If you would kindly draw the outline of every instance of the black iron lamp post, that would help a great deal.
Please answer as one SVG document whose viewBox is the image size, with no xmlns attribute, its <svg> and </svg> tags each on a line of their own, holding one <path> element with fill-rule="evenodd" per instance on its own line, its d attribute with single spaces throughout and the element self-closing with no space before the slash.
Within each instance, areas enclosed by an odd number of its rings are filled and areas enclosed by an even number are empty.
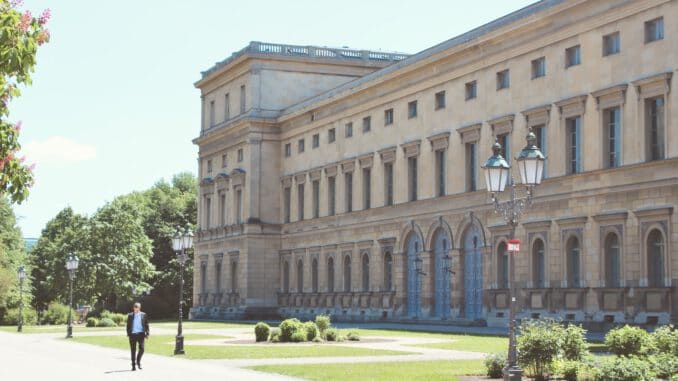
<svg viewBox="0 0 678 381">
<path fill-rule="evenodd" d="M 510 242 L 518 242 L 515 238 L 515 230 L 525 209 L 531 205 L 534 187 L 540 184 L 543 174 L 545 158 L 543 154 L 535 144 L 536 137 L 530 128 L 527 137 L 527 144 L 516 159 L 521 181 L 520 185 L 516 184 L 510 172 L 510 165 L 501 155 L 501 145 L 497 142 L 492 146 L 493 154 L 486 162 L 484 166 L 487 189 L 491 194 L 492 202 L 496 212 L 502 215 L 507 224 L 511 225 Z M 516 295 L 515 284 L 514 251 L 510 251 L 510 258 L 509 289 L 510 294 L 509 325 L 509 344 L 508 363 L 504 371 L 504 380 L 521 380 L 523 372 L 517 364 L 517 357 L 515 331 L 516 330 L 515 313 Z M 504 192 L 506 185 L 510 185 L 510 200 L 499 202 L 497 193 Z M 525 196 L 517 196 L 517 191 L 523 191 Z"/>
<path fill-rule="evenodd" d="M 68 320 L 67 333 L 66 338 L 72 338 L 72 329 L 73 331 L 72 322 L 72 316 L 73 294 L 73 282 L 75 277 L 75 273 L 77 269 L 79 264 L 79 260 L 77 256 L 73 253 L 68 255 L 66 262 L 66 269 L 68 270 L 69 278 L 69 309 Z"/>
<path fill-rule="evenodd" d="M 19 307 L 18 322 L 17 331 L 22 333 L 23 321 L 23 316 L 22 312 L 23 306 L 23 284 L 26 274 L 24 266 L 23 265 L 18 268 L 19 289 L 20 293 L 19 303 Z"/>
<path fill-rule="evenodd" d="M 185 354 L 184 347 L 184 338 L 182 334 L 183 306 L 183 278 L 184 266 L 188 258 L 186 251 L 193 247 L 193 234 L 187 226 L 183 234 L 181 232 L 178 226 L 176 232 L 172 239 L 172 245 L 176 255 L 177 255 L 177 260 L 180 266 L 179 300 L 179 315 L 177 335 L 175 339 L 175 346 L 174 355 Z"/>
</svg>

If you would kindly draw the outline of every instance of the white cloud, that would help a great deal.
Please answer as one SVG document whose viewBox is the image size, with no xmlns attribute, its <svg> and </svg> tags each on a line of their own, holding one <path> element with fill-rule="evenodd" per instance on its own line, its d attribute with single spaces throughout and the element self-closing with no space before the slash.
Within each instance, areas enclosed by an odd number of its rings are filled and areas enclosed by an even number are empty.
<svg viewBox="0 0 678 381">
<path fill-rule="evenodd" d="M 58 164 L 85 161 L 91 160 L 96 158 L 96 147 L 93 145 L 79 143 L 67 138 L 60 136 L 52 136 L 43 141 L 31 141 L 22 146 L 22 154 L 26 155 L 27 162 L 42 164 Z"/>
</svg>

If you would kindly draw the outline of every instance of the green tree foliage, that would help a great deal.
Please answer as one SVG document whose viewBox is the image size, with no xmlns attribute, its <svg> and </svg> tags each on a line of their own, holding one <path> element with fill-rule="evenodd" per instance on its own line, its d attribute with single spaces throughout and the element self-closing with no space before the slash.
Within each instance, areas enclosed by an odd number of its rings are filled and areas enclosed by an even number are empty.
<svg viewBox="0 0 678 381">
<path fill-rule="evenodd" d="M 17 226 L 15 216 L 8 200 L 4 197 L 0 197 L 0 321 L 6 313 L 8 309 L 17 307 L 19 303 L 19 290 L 18 267 L 24 263 L 25 259 L 24 244 L 21 232 Z M 24 305 L 29 304 L 31 296 L 31 283 L 28 276 L 24 283 L 24 290 L 23 297 Z"/>
<path fill-rule="evenodd" d="M 36 63 L 36 55 L 38 47 L 49 40 L 49 33 L 45 26 L 50 16 L 49 10 L 45 11 L 38 17 L 33 17 L 29 11 L 22 12 L 17 9 L 20 2 L 16 1 L 0 0 L 0 195 L 4 195 L 9 201 L 19 203 L 27 198 L 29 189 L 33 182 L 32 168 L 24 163 L 24 159 L 18 155 L 21 148 L 18 139 L 22 123 L 13 123 L 8 121 L 10 100 L 20 95 L 19 85 L 31 85 L 31 74 L 34 70 Z"/>
</svg>

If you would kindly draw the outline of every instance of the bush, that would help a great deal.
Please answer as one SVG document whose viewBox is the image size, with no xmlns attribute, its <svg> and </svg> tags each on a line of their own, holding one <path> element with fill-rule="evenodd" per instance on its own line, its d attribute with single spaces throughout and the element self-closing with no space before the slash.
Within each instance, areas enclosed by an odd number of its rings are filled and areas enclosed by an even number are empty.
<svg viewBox="0 0 678 381">
<path fill-rule="evenodd" d="M 486 370 L 486 375 L 490 378 L 503 378 L 503 370 L 506 366 L 507 362 L 507 358 L 505 354 L 497 353 L 495 354 L 490 354 L 485 358 L 484 363 Z"/>
<path fill-rule="evenodd" d="M 659 354 L 671 354 L 678 357 L 678 330 L 673 330 L 671 326 L 663 326 L 654 331 L 650 336 L 653 350 Z"/>
<path fill-rule="evenodd" d="M 270 332 L 270 338 L 269 338 L 272 343 L 276 343 L 280 342 L 280 330 L 277 328 L 272 328 Z"/>
<path fill-rule="evenodd" d="M 569 381 L 577 381 L 580 367 L 580 362 L 573 360 L 564 360 L 557 363 L 556 367 L 557 369 L 557 373 L 561 375 L 564 380 Z"/>
<path fill-rule="evenodd" d="M 306 332 L 302 329 L 302 330 L 295 331 L 292 335 L 290 341 L 295 342 L 305 342 L 307 338 Z"/>
<path fill-rule="evenodd" d="M 333 328 L 330 328 L 325 331 L 325 340 L 330 341 L 337 341 L 339 335 L 337 329 Z"/>
<path fill-rule="evenodd" d="M 653 370 L 657 377 L 664 379 L 673 380 L 678 380 L 678 358 L 674 355 L 664 353 L 666 354 L 662 354 L 650 357 L 649 360 Z"/>
<path fill-rule="evenodd" d="M 1 325 L 18 325 L 18 319 L 19 313 L 18 308 L 14 308 L 7 310 L 1 321 Z M 37 322 L 37 315 L 35 311 L 31 308 L 25 308 L 25 306 L 22 310 L 22 317 L 23 325 L 35 325 Z"/>
<path fill-rule="evenodd" d="M 317 337 L 319 336 L 319 330 L 315 323 L 311 321 L 307 321 L 309 322 L 304 323 L 304 329 L 306 333 L 306 335 L 307 341 L 311 341 Z"/>
<path fill-rule="evenodd" d="M 646 352 L 646 348 L 649 343 L 649 334 L 643 329 L 626 325 L 626 326 L 609 331 L 605 337 L 605 344 L 607 345 L 611 352 L 619 356 L 635 356 L 643 354 Z"/>
<path fill-rule="evenodd" d="M 358 333 L 354 331 L 349 331 L 346 337 L 346 339 L 349 341 L 360 341 L 360 338 Z"/>
<path fill-rule="evenodd" d="M 622 358 L 618 357 L 614 361 L 604 362 L 600 368 L 596 376 L 596 381 L 648 381 L 655 380 L 655 375 L 648 362 L 634 356 L 631 356 Z"/>
<path fill-rule="evenodd" d="M 563 329 L 556 321 L 546 319 L 544 320 L 526 320 L 522 322 L 519 328 L 520 335 L 517 338 L 518 362 L 531 375 L 537 380 L 544 380 L 551 369 L 553 361 L 558 354 L 559 348 L 562 342 L 563 333 Z"/>
<path fill-rule="evenodd" d="M 99 319 L 92 317 L 88 317 L 86 321 L 86 326 L 89 327 L 94 327 L 98 326 L 99 321 L 97 320 Z"/>
<path fill-rule="evenodd" d="M 562 356 L 565 360 L 580 361 L 588 354 L 588 345 L 585 337 L 586 331 L 580 326 L 571 324 L 562 330 L 562 345 L 561 343 Z"/>
<path fill-rule="evenodd" d="M 270 329 L 269 325 L 265 323 L 261 322 L 260 322 L 255 325 L 254 329 L 256 341 L 257 342 L 267 341 L 269 337 Z"/>
<path fill-rule="evenodd" d="M 292 341 L 292 337 L 294 333 L 298 332 L 303 330 L 303 324 L 298 319 L 294 318 L 292 319 L 287 319 L 282 322 L 279 326 L 280 332 L 280 341 L 284 342 L 288 342 Z M 304 334 L 306 333 L 302 332 Z"/>
<path fill-rule="evenodd" d="M 329 315 L 317 315 L 315 318 L 315 323 L 317 327 L 319 330 L 321 336 L 324 336 L 325 331 L 331 327 L 331 320 Z"/>
<path fill-rule="evenodd" d="M 316 336 L 312 341 L 314 343 L 323 343 L 324 341 L 320 336 Z"/>
<path fill-rule="evenodd" d="M 58 325 L 65 324 L 68 322 L 69 310 L 69 306 L 61 304 L 57 302 L 53 302 L 48 305 L 48 309 L 45 312 L 43 316 L 43 324 L 49 324 Z"/>
<path fill-rule="evenodd" d="M 114 327 L 118 326 L 116 324 L 112 319 L 108 318 L 103 318 L 99 320 L 97 327 Z"/>
<path fill-rule="evenodd" d="M 100 315 L 100 318 L 103 319 L 105 318 L 110 319 L 114 322 L 116 326 L 122 326 L 126 324 L 127 315 L 119 313 L 115 313 L 107 310 L 103 310 Z"/>
</svg>

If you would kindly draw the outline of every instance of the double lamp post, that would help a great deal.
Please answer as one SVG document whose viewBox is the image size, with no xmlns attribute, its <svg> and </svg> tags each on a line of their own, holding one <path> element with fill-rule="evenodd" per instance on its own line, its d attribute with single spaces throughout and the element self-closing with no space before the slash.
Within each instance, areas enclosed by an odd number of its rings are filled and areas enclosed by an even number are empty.
<svg viewBox="0 0 678 381">
<path fill-rule="evenodd" d="M 73 294 L 73 282 L 75 277 L 75 273 L 77 269 L 79 264 L 79 260 L 77 256 L 73 253 L 68 255 L 66 262 L 66 269 L 68 270 L 69 280 L 69 309 L 68 318 L 67 333 L 66 338 L 73 338 L 72 333 L 73 329 L 72 322 L 72 316 Z"/>
<path fill-rule="evenodd" d="M 515 237 L 515 231 L 525 209 L 531 205 L 534 187 L 540 184 L 543 176 L 545 157 L 536 145 L 536 137 L 530 128 L 527 137 L 527 145 L 520 153 L 516 159 L 521 182 L 517 185 L 510 171 L 511 167 L 501 154 L 502 148 L 498 141 L 492 146 L 493 154 L 486 162 L 484 166 L 487 189 L 490 193 L 495 212 L 501 214 L 505 222 L 511 227 L 509 241 L 510 264 L 509 269 L 509 298 L 510 302 L 509 315 L 509 343 L 508 362 L 504 372 L 504 380 L 521 380 L 523 372 L 517 364 L 515 307 L 516 299 L 514 256 L 516 250 L 514 245 L 519 242 Z M 511 197 L 507 201 L 500 202 L 497 195 L 504 191 L 508 184 Z"/>
<path fill-rule="evenodd" d="M 174 355 L 185 354 L 184 347 L 184 338 L 182 334 L 183 306 L 183 278 L 184 266 L 188 259 L 187 251 L 193 247 L 193 234 L 187 226 L 183 234 L 177 226 L 176 234 L 172 238 L 172 245 L 177 257 L 177 260 L 180 266 L 179 301 L 178 319 L 178 328 L 177 335 L 175 339 L 175 344 Z"/>
</svg>

